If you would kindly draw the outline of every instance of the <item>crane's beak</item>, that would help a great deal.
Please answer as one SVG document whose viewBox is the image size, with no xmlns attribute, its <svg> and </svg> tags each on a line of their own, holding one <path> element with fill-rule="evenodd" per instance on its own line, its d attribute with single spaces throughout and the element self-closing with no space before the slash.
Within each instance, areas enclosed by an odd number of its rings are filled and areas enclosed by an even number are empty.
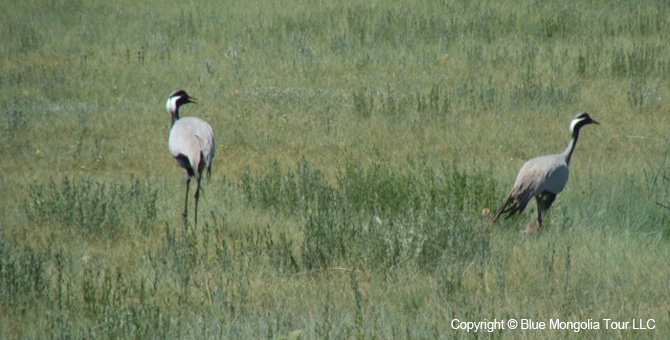
<svg viewBox="0 0 670 340">
<path fill-rule="evenodd" d="M 599 125 L 600 123 L 597 121 L 591 118 L 590 120 L 592 122 L 590 123 L 597 124 Z"/>
<path fill-rule="evenodd" d="M 186 95 L 183 100 L 184 100 L 184 103 L 192 103 L 197 104 L 197 98 L 191 97 L 187 95 Z"/>
</svg>

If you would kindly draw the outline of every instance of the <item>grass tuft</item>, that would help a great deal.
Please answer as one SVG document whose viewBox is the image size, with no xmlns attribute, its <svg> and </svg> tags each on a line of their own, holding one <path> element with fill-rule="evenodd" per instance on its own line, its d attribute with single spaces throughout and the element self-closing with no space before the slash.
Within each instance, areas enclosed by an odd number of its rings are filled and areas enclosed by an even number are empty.
<svg viewBox="0 0 670 340">
<path fill-rule="evenodd" d="M 66 175 L 58 185 L 53 179 L 46 184 L 36 183 L 30 186 L 29 197 L 23 204 L 29 222 L 37 224 L 47 222 L 57 224 L 74 232 L 81 233 L 91 236 L 103 236 L 112 237 L 124 232 L 125 224 L 120 221 L 132 221 L 133 225 L 143 230 L 157 219 L 157 190 L 152 189 L 149 181 L 143 181 L 136 177 L 127 182 L 118 180 L 109 182 L 96 180 L 91 178 L 72 178 Z"/>
</svg>

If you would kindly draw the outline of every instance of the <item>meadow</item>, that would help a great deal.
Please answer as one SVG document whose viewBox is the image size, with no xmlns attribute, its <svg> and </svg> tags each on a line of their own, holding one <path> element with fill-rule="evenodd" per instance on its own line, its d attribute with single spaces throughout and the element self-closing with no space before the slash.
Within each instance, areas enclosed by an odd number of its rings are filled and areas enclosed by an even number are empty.
<svg viewBox="0 0 670 340">
<path fill-rule="evenodd" d="M 497 1 L 435 0 L 417 1 L 172 1 L 29 0 L 4 2 L 0 18 L 0 233 L 0 339 L 447 339 L 477 336 L 505 339 L 565 338 L 668 338 L 670 332 L 670 6 L 666 0 L 618 1 Z M 568 141 L 568 124 L 575 114 L 586 111 L 602 124 L 584 127 L 571 162 L 570 182 L 554 203 L 546 230 L 530 237 L 518 233 L 536 213 L 533 203 L 521 217 L 492 224 L 486 213 L 501 205 L 520 167 L 530 157 L 563 151 Z M 184 173 L 167 151 L 170 117 L 164 108 L 168 94 L 179 87 L 198 99 L 198 105 L 183 106 L 181 115 L 202 117 L 214 127 L 217 148 L 210 179 L 203 180 L 198 225 L 182 225 Z M 469 332 L 452 328 L 454 320 L 474 322 L 500 320 L 600 322 L 600 330 L 511 330 Z M 653 319 L 653 329 L 605 329 L 604 318 L 622 322 Z"/>
</svg>

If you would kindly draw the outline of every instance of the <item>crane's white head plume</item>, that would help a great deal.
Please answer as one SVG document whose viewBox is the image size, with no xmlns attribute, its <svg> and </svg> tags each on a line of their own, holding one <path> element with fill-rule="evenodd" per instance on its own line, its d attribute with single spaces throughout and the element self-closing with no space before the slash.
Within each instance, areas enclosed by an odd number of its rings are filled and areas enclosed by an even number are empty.
<svg viewBox="0 0 670 340">
<path fill-rule="evenodd" d="M 166 109 L 172 113 L 176 113 L 181 105 L 189 103 L 196 103 L 195 98 L 191 97 L 183 90 L 176 90 L 170 94 L 166 103 Z"/>
<path fill-rule="evenodd" d="M 600 124 L 596 120 L 592 119 L 587 112 L 583 112 L 576 115 L 571 122 L 570 127 L 570 133 L 573 134 L 585 125 L 592 124 Z"/>
</svg>

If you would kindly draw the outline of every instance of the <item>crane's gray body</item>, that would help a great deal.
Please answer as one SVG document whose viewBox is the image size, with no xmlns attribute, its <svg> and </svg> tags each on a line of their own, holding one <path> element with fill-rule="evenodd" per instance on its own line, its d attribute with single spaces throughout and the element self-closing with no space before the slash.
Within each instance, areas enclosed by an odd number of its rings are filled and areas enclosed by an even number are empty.
<svg viewBox="0 0 670 340">
<path fill-rule="evenodd" d="M 537 157 L 528 161 L 523 165 L 518 174 L 510 196 L 515 197 L 519 202 L 522 211 L 531 199 L 545 192 L 556 194 L 560 193 L 566 186 L 569 174 L 568 164 L 565 161 L 565 157 L 561 154 L 556 154 Z"/>
<path fill-rule="evenodd" d="M 532 198 L 536 199 L 538 210 L 538 217 L 528 225 L 526 231 L 530 232 L 542 227 L 542 213 L 550 208 L 557 194 L 565 188 L 569 175 L 569 170 L 568 166 L 578 138 L 580 128 L 588 124 L 599 124 L 586 113 L 580 113 L 573 118 L 570 125 L 571 139 L 566 149 L 562 153 L 537 157 L 526 162 L 521 168 L 518 174 L 514 185 L 505 202 L 495 214 L 494 221 L 506 213 L 508 218 L 522 213 Z"/>
<path fill-rule="evenodd" d="M 181 155 L 186 158 L 188 164 L 179 164 L 187 170 L 187 174 L 192 177 L 199 176 L 204 168 L 211 169 L 211 162 L 215 153 L 214 134 L 210 125 L 201 119 L 194 117 L 185 117 L 177 119 L 170 132 L 168 145 L 171 155 L 179 161 Z"/>
</svg>

